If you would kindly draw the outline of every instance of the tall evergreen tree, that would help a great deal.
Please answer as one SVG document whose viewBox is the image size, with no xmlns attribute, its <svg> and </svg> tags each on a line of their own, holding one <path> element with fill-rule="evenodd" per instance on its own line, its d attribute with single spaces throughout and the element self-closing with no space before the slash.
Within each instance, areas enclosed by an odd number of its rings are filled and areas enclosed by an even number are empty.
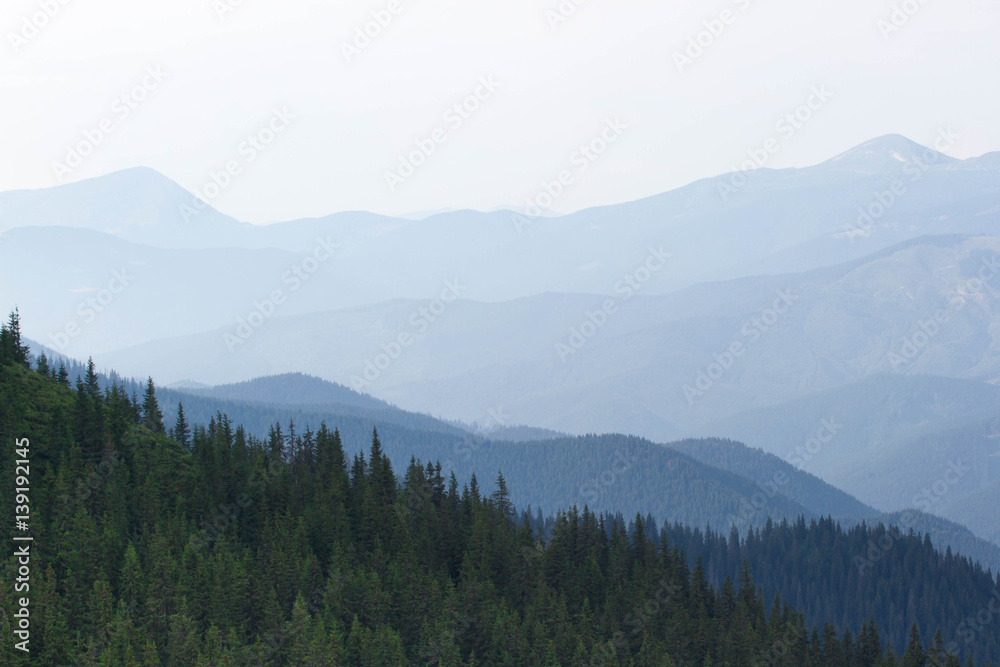
<svg viewBox="0 0 1000 667">
<path fill-rule="evenodd" d="M 496 482 L 497 488 L 492 495 L 491 498 L 495 506 L 502 516 L 510 518 L 513 514 L 513 506 L 510 500 L 510 493 L 502 472 L 499 472 Z"/>
<path fill-rule="evenodd" d="M 27 346 L 23 345 L 22 340 L 19 314 L 16 308 L 10 312 L 7 324 L 0 326 L 0 365 L 14 363 L 29 366 L 29 350 Z"/>
<path fill-rule="evenodd" d="M 901 661 L 901 667 L 924 667 L 926 656 L 921 644 L 920 633 L 915 623 L 911 628 L 909 640 Z"/>
<path fill-rule="evenodd" d="M 51 372 L 47 357 L 43 351 L 38 357 L 36 364 L 36 371 L 44 376 L 49 377 Z"/>
<path fill-rule="evenodd" d="M 151 377 L 148 377 L 143 402 L 143 425 L 155 433 L 164 433 L 163 417 L 159 407 L 155 392 L 154 384 Z"/>
<path fill-rule="evenodd" d="M 88 359 L 84 381 L 84 387 L 86 392 L 89 397 L 95 400 L 99 399 L 100 393 L 99 378 L 92 357 Z"/>
<path fill-rule="evenodd" d="M 185 417 L 183 403 L 179 401 L 177 417 L 173 429 L 173 437 L 186 448 L 190 445 L 190 429 Z"/>
</svg>

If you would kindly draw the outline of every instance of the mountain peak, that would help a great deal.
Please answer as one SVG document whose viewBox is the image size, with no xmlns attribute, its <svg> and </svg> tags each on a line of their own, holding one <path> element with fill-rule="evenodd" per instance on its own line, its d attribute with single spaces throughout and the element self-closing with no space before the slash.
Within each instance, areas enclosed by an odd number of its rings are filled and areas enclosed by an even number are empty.
<svg viewBox="0 0 1000 667">
<path fill-rule="evenodd" d="M 0 230 L 32 226 L 56 226 L 82 228 L 118 236 L 132 242 L 169 247 L 204 244 L 208 240 L 231 243 L 231 234 L 247 226 L 207 205 L 199 207 L 195 196 L 166 176 L 149 167 L 134 167 L 90 178 L 41 189 L 0 192 Z"/>
<path fill-rule="evenodd" d="M 869 140 L 830 159 L 823 164 L 832 168 L 862 171 L 883 171 L 897 165 L 901 165 L 919 160 L 930 164 L 948 164 L 956 161 L 956 159 L 917 143 L 899 134 L 889 134 Z"/>
</svg>

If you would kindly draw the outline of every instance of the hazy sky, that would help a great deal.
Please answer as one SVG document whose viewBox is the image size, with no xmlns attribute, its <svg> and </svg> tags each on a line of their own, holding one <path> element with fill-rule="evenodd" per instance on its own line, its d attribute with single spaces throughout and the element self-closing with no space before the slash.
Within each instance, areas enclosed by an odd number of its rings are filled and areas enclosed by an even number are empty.
<svg viewBox="0 0 1000 667">
<path fill-rule="evenodd" d="M 507 0 L 489 3 L 466 0 L 373 0 L 369 1 L 275 0 L 7 0 L 0 23 L 0 190 L 45 187 L 78 180 L 137 165 L 151 166 L 193 192 L 219 179 L 212 205 L 244 221 L 263 222 L 358 209 L 394 214 L 457 208 L 523 206 L 563 175 L 565 184 L 550 208 L 560 212 L 639 198 L 733 169 L 773 137 L 778 145 L 767 167 L 811 165 L 879 134 L 896 133 L 930 144 L 940 127 L 951 126 L 961 137 L 949 152 L 962 158 L 1000 149 L 1000 1 L 996 0 L 725 0 L 699 3 L 634 0 Z M 399 159 L 418 149 L 415 141 L 434 151 L 400 179 Z M 810 100 L 814 109 L 799 111 L 803 122 L 776 124 Z M 380 17 L 368 42 L 356 40 L 358 30 Z M 85 151 L 100 142 L 71 168 L 68 146 Z M 230 161 L 239 169 L 232 177 L 218 175 Z M 593 141 L 590 158 L 579 150 Z"/>
</svg>

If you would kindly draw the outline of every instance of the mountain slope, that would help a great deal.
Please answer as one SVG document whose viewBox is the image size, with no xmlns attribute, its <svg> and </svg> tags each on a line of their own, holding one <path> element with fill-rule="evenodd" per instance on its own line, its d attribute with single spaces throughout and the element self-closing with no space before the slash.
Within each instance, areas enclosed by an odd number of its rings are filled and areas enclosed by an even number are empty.
<svg viewBox="0 0 1000 667">
<path fill-rule="evenodd" d="M 30 433 L 32 466 L 43 470 L 33 491 L 32 548 L 53 555 L 53 564 L 37 577 L 44 606 L 32 626 L 52 664 L 96 662 L 104 641 L 118 654 L 141 653 L 147 663 L 193 664 L 203 636 L 206 654 L 235 665 L 272 661 L 284 645 L 354 664 L 407 664 L 402 650 L 425 660 L 436 636 L 448 638 L 451 655 L 459 651 L 451 621 L 457 608 L 467 613 L 464 633 L 494 628 L 465 649 L 490 663 L 543 664 L 553 656 L 554 639 L 544 658 L 533 641 L 508 641 L 522 625 L 517 612 L 537 594 L 537 607 L 524 610 L 524 620 L 566 617 L 556 629 L 580 628 L 565 641 L 563 663 L 588 663 L 580 648 L 608 612 L 610 634 L 630 609 L 649 614 L 624 645 L 648 661 L 647 635 L 666 638 L 683 662 L 704 663 L 708 652 L 690 650 L 693 618 L 707 621 L 695 634 L 718 638 L 719 629 L 758 620 L 711 655 L 736 665 L 747 661 L 732 648 L 746 649 L 748 636 L 770 632 L 758 649 L 779 642 L 792 623 L 797 665 L 816 661 L 821 652 L 807 659 L 808 636 L 797 613 L 776 604 L 768 623 L 765 602 L 778 593 L 816 624 L 829 623 L 822 652 L 833 651 L 841 628 L 854 633 L 863 619 L 876 618 L 891 646 L 901 651 L 911 624 L 925 637 L 940 628 L 947 642 L 963 638 L 955 624 L 968 609 L 981 609 L 995 594 L 993 576 L 965 559 L 942 556 L 929 541 L 862 527 L 845 531 L 831 521 L 766 524 L 745 537 L 674 524 L 655 534 L 654 522 L 637 517 L 630 532 L 617 518 L 573 511 L 517 529 L 504 487 L 486 497 L 474 485 L 460 491 L 434 468 L 411 462 L 401 481 L 374 438 L 366 461 L 356 457 L 350 469 L 338 438 L 326 429 L 312 437 L 262 442 L 227 424 L 195 429 L 188 445 L 163 436 L 152 392 L 142 412 L 117 389 L 102 393 L 92 374 L 74 391 L 58 380 L 27 369 L 19 338 L 0 332 L 0 434 L 5 440 Z M 725 498 L 715 483 L 736 477 L 723 473 L 699 480 L 699 464 L 679 453 L 631 438 L 604 439 L 624 466 L 597 478 L 604 487 L 626 487 L 633 462 L 637 476 L 649 468 L 640 451 L 648 445 L 680 473 L 667 493 L 699 485 L 710 506 Z M 963 650 L 981 661 L 999 655 L 995 636 L 985 633 Z M 364 611 L 381 614 L 379 652 L 369 651 L 372 632 L 356 620 Z M 235 622 L 239 618 L 272 618 L 269 634 Z M 227 605 L 212 604 L 212 596 L 180 593 L 208 589 L 223 592 Z M 722 596 L 710 598 L 707 583 L 725 579 Z M 509 604 L 484 604 L 484 590 L 495 600 L 509 590 Z M 158 606 L 166 601 L 177 609 L 166 624 Z M 104 570 L 118 559 L 122 575 L 110 579 Z M 545 637 L 544 623 L 523 631 L 529 637 Z M 646 589 L 612 588 L 626 581 L 645 582 Z M 98 638 L 81 647 L 71 639 L 77 633 Z M 4 504 L 14 504 L 12 486 L 0 490 Z M 748 563 L 761 582 L 762 596 L 743 563 Z M 707 611 L 728 609 L 731 615 L 710 617 Z M 425 621 L 432 612 L 441 616 L 432 628 Z M 6 473 L 13 474 L 14 459 L 5 460 Z M 912 604 L 916 590 L 928 604 Z M 109 610 L 117 597 L 119 619 Z M 382 600 L 376 613 L 369 600 Z"/>
<path fill-rule="evenodd" d="M 970 530 L 995 544 L 1000 544 L 1000 523 L 996 519 L 997 511 L 1000 506 L 1000 475 L 978 489 L 964 495 L 951 498 L 942 506 L 934 510 L 937 514 L 950 520 L 968 526 Z M 997 466 L 1000 461 L 994 461 L 992 466 Z"/>
<path fill-rule="evenodd" d="M 964 503 L 955 503 L 954 512 L 939 511 L 938 516 L 917 510 L 914 505 L 904 512 L 880 513 L 841 490 L 773 455 L 737 442 L 713 438 L 701 440 L 687 440 L 669 443 L 667 447 L 683 452 L 706 464 L 749 478 L 757 484 L 760 492 L 751 498 L 750 515 L 766 513 L 756 509 L 771 488 L 820 516 L 832 516 L 847 527 L 864 522 L 868 525 L 903 525 L 920 535 L 929 534 L 933 543 L 942 550 L 950 547 L 953 552 L 970 557 L 996 572 L 1000 572 L 1000 542 L 991 539 L 989 531 L 997 528 L 995 505 L 989 506 L 995 492 L 995 486 L 972 495 L 981 507 L 979 523 L 967 521 L 972 509 Z M 901 475 L 884 470 L 883 479 L 890 480 Z"/>
<path fill-rule="evenodd" d="M 858 520 L 876 513 L 872 508 L 816 477 L 761 449 L 753 449 L 739 442 L 714 438 L 701 440 L 687 440 L 667 443 L 667 447 L 680 451 L 708 465 L 749 478 L 759 485 L 774 485 L 781 493 L 819 515 L 831 515 L 836 518 Z"/>
<path fill-rule="evenodd" d="M 738 414 L 704 429 L 766 450 L 792 462 L 863 501 L 887 511 L 917 508 L 969 527 L 977 536 L 1000 544 L 1000 520 L 992 503 L 1000 477 L 1000 417 L 995 416 L 1000 402 L 1000 386 L 946 378 L 886 376 L 874 378 L 779 405 Z M 825 433 L 820 425 L 824 420 L 834 425 L 834 433 Z"/>
<path fill-rule="evenodd" d="M 919 375 L 930 374 L 985 380 L 1000 376 L 1000 289 L 968 282 L 1000 255 L 1000 237 L 917 239 L 859 261 L 800 274 L 756 277 L 720 283 L 705 283 L 664 296 L 622 295 L 609 306 L 603 296 L 548 294 L 501 303 L 393 301 L 373 306 L 270 319 L 231 354 L 225 349 L 224 329 L 187 338 L 176 338 L 99 355 L 100 362 L 134 374 L 150 368 L 166 382 L 187 378 L 216 383 L 240 380 L 251 362 L 259 373 L 311 372 L 412 410 L 438 413 L 446 418 L 475 422 L 500 405 L 515 422 L 570 433 L 629 432 L 664 441 L 689 433 L 725 436 L 701 428 L 741 411 L 778 404 L 879 374 Z M 394 351 L 395 339 L 405 334 L 410 345 Z M 432 321 L 423 315 L 431 306 L 437 309 Z M 923 326 L 935 332 L 924 341 Z M 336 332 L 336 346 L 330 346 L 330 332 Z M 947 309 L 940 324 L 933 317 Z"/>
<path fill-rule="evenodd" d="M 298 434 L 317 431 L 323 423 L 338 429 L 347 455 L 366 452 L 373 428 L 378 429 L 384 452 L 401 467 L 413 457 L 441 462 L 446 475 L 451 470 L 465 483 L 478 470 L 481 487 L 491 493 L 493 486 L 492 470 L 502 471 L 513 490 L 512 500 L 521 507 L 541 508 L 547 511 L 575 506 L 632 516 L 639 510 L 657 519 L 726 530 L 735 524 L 741 532 L 765 524 L 769 517 L 776 520 L 846 514 L 845 525 L 852 525 L 865 518 L 870 524 L 899 522 L 899 516 L 877 515 L 858 501 L 782 461 L 738 443 L 710 440 L 687 440 L 664 447 L 642 439 L 617 435 L 557 438 L 518 443 L 482 437 L 425 415 L 410 413 L 391 407 L 381 410 L 338 404 L 299 405 L 230 400 L 161 388 L 156 391 L 167 425 L 175 423 L 177 402 L 183 402 L 189 424 L 207 424 L 221 414 L 259 438 L 267 439 L 271 428 L 280 423 L 284 437 L 290 437 L 290 421 Z M 935 544 L 975 559 L 996 571 L 1000 571 L 1000 547 L 983 543 L 964 528 L 942 518 L 916 513 L 911 527 L 930 534 Z M 82 364 L 67 359 L 71 379 L 86 372 Z M 252 383 L 238 387 L 242 392 L 253 386 L 275 387 L 267 378 L 259 385 Z M 125 382 L 131 391 L 142 394 L 141 384 Z M 109 377 L 102 376 L 101 387 L 110 386 Z"/>
<path fill-rule="evenodd" d="M 841 637 L 880 658 L 882 642 L 869 640 L 867 619 L 874 618 L 890 647 L 901 652 L 911 623 L 925 636 L 942 627 L 947 642 L 962 636 L 951 623 L 989 599 L 993 578 L 963 559 L 944 558 L 921 539 L 903 537 L 863 571 L 853 565 L 867 543 L 881 542 L 879 530 L 842 530 L 828 521 L 774 525 L 742 540 L 674 525 L 649 538 L 652 522 L 629 530 L 617 519 L 573 512 L 519 529 L 503 490 L 490 497 L 446 481 L 432 466 L 393 467 L 373 441 L 367 464 L 349 466 L 337 437 L 326 430 L 309 444 L 295 437 L 283 451 L 230 428 L 197 429 L 188 446 L 164 436 L 151 408 L 143 415 L 116 391 L 101 394 L 91 378 L 76 391 L 26 368 L 6 331 L 0 338 L 0 439 L 31 434 L 32 467 L 45 472 L 32 481 L 31 543 L 19 551 L 51 555 L 51 564 L 31 577 L 43 613 L 31 615 L 31 648 L 48 664 L 115 664 L 117 656 L 141 656 L 142 664 L 304 664 L 401 665 L 429 662 L 460 664 L 595 664 L 612 654 L 660 664 L 748 663 L 773 658 L 776 645 L 795 664 L 822 664 Z M 986 633 L 962 649 L 980 661 L 998 656 L 996 637 Z M 828 628 L 823 644 L 811 643 L 803 619 Z M 91 410 L 108 417 L 97 422 L 73 418 L 74 411 Z M 9 643 L 3 650 L 6 664 L 26 663 Z M 11 598 L 4 605 L 5 619 L 25 615 L 19 608 Z M 906 604 L 914 590 L 923 591 L 929 605 Z M 14 505 L 13 487 L 0 488 L 0 501 Z M 767 612 L 767 601 L 779 592 L 786 604 Z M 750 563 L 766 595 L 744 566 L 735 588 L 739 563 Z M 15 525 L 0 526 L 0 538 L 11 540 Z M 7 458 L 3 472 L 13 475 L 15 459 Z M 13 575 L 3 571 L 2 585 L 13 586 Z M 712 586 L 726 576 L 720 594 Z"/>
<path fill-rule="evenodd" d="M 41 189 L 0 192 L 0 232 L 23 226 L 64 227 L 111 234 L 122 240 L 168 248 L 181 247 L 240 246 L 231 242 L 243 236 L 252 226 L 220 213 L 209 206 L 186 220 L 181 206 L 191 207 L 195 197 L 151 168 L 138 167 L 98 177 Z"/>
<path fill-rule="evenodd" d="M 187 393 L 230 400 L 297 405 L 338 404 L 369 408 L 384 409 L 392 406 L 370 396 L 356 392 L 344 386 L 301 373 L 291 373 L 256 378 L 235 384 L 222 385 L 200 389 L 187 389 Z"/>
</svg>

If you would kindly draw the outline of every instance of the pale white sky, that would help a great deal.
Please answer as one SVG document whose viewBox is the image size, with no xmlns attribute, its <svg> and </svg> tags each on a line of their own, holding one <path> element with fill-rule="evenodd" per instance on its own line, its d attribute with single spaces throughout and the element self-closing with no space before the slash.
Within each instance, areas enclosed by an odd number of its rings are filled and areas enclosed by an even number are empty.
<svg viewBox="0 0 1000 667">
<path fill-rule="evenodd" d="M 896 132 L 929 144 L 940 126 L 951 125 L 962 137 L 950 152 L 962 158 L 1000 149 L 1000 0 L 925 0 L 900 29 L 884 37 L 877 22 L 890 19 L 894 2 L 882 0 L 719 0 L 715 1 L 581 0 L 572 15 L 552 29 L 546 11 L 558 11 L 560 0 L 370 0 L 366 1 L 262 0 L 7 0 L 0 22 L 0 190 L 45 187 L 58 183 L 53 164 L 106 118 L 114 130 L 63 179 L 73 181 L 137 165 L 151 166 L 193 192 L 232 159 L 241 169 L 211 202 L 223 212 L 256 223 L 359 209 L 391 214 L 444 209 L 521 206 L 566 169 L 574 178 L 550 208 L 560 212 L 643 197 L 733 169 L 771 136 L 781 140 L 767 167 L 811 165 L 877 135 Z M 384 175 L 439 127 L 445 142 L 392 191 Z M 774 125 L 823 85 L 832 94 L 792 136 L 783 135 Z M 350 63 L 341 49 L 368 20 L 391 5 L 399 11 Z M 628 125 L 593 163 L 573 154 L 615 118 Z M 475 91 L 482 76 L 499 83 L 459 125 L 448 109 Z M 258 152 L 243 141 L 268 127 L 276 107 L 297 116 Z M 719 34 L 701 36 L 708 47 L 680 72 L 674 58 L 709 21 Z M 143 83 L 147 66 L 166 72 L 161 84 L 150 78 L 129 112 L 116 99 Z M 49 2 L 59 8 L 50 19 L 40 14 Z M 239 5 L 219 18 L 218 6 Z"/>
</svg>

